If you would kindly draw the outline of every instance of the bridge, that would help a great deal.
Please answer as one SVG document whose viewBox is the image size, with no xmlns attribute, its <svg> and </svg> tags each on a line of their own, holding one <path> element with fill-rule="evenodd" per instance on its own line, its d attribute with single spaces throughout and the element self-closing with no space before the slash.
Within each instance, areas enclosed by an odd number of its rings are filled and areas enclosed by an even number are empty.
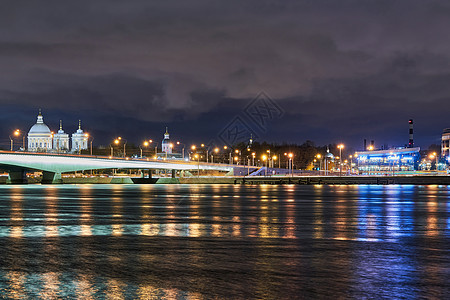
<svg viewBox="0 0 450 300">
<path fill-rule="evenodd" d="M 61 183 L 61 173 L 91 170 L 122 169 L 155 170 L 170 170 L 173 178 L 176 171 L 211 170 L 228 172 L 233 171 L 233 166 L 224 164 L 218 164 L 197 162 L 175 161 L 162 161 L 147 159 L 132 159 L 78 155 L 54 154 L 23 152 L 14 152 L 0 151 L 0 169 L 9 171 L 9 183 L 26 183 L 26 171 L 43 171 L 42 183 Z M 150 177 L 152 172 L 149 172 Z"/>
</svg>

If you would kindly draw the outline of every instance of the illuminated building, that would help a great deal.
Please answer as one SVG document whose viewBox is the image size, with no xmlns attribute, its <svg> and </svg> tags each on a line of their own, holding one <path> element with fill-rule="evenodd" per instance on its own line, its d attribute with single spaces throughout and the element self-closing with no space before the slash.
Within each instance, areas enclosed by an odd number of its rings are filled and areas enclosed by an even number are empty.
<svg viewBox="0 0 450 300">
<path fill-rule="evenodd" d="M 450 156 L 450 128 L 445 128 L 447 129 L 444 129 L 442 134 L 441 153 L 442 157 L 444 157 L 448 163 L 448 160 Z"/>
<path fill-rule="evenodd" d="M 166 131 L 164 135 L 164 140 L 163 138 L 161 145 L 163 154 L 164 153 L 171 154 L 172 152 L 173 145 L 171 145 L 168 130 L 167 126 L 166 128 Z"/>
<path fill-rule="evenodd" d="M 83 131 L 81 128 L 81 119 L 79 122 L 78 130 L 74 133 L 72 135 L 72 152 L 79 152 L 79 151 L 88 149 L 88 137 Z"/>
<path fill-rule="evenodd" d="M 162 153 L 157 153 L 156 158 L 159 159 L 164 159 L 179 160 L 183 159 L 183 158 L 182 154 L 174 152 L 174 144 L 170 142 L 170 137 L 168 132 L 168 128 L 166 126 L 166 131 L 164 134 L 164 138 L 161 143 L 161 147 Z"/>
<path fill-rule="evenodd" d="M 393 172 L 408 172 L 417 170 L 418 168 L 420 157 L 420 147 L 415 147 L 413 148 L 402 148 L 385 150 L 363 151 L 356 152 L 355 155 L 357 159 L 359 174 L 366 175 Z"/>
<path fill-rule="evenodd" d="M 53 150 L 53 139 L 52 134 L 48 126 L 44 123 L 42 114 L 40 110 L 37 118 L 37 122 L 31 128 L 28 133 L 28 151 L 37 152 L 45 152 Z"/>
<path fill-rule="evenodd" d="M 56 134 L 54 134 L 53 139 L 53 145 L 55 150 L 60 151 L 68 151 L 69 149 L 69 134 L 65 133 L 62 127 L 62 122 L 60 119 L 60 128 Z"/>
</svg>

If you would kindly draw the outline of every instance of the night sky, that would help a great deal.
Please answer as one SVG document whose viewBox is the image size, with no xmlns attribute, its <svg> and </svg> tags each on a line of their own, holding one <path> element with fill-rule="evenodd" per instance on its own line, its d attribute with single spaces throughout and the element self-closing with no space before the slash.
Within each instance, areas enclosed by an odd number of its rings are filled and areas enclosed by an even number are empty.
<svg viewBox="0 0 450 300">
<path fill-rule="evenodd" d="M 262 0 L 134 1 L 1 1 L 0 6 L 0 135 L 1 146 L 8 147 L 10 131 L 19 128 L 27 131 L 35 122 L 38 111 L 42 107 L 45 122 L 54 130 L 58 129 L 59 119 L 63 120 L 66 133 L 75 131 L 78 119 L 82 119 L 84 129 L 95 136 L 95 144 L 107 144 L 118 134 L 136 143 L 145 138 L 162 139 L 165 127 L 169 126 L 172 138 L 187 143 L 229 143 L 223 132 L 235 126 L 255 134 L 259 140 L 300 143 L 311 139 L 319 145 L 340 142 L 356 148 L 362 147 L 363 139 L 375 140 L 376 145 L 402 146 L 408 142 L 408 118 L 414 118 L 416 145 L 426 148 L 433 143 L 439 143 L 442 129 L 450 126 L 450 1 L 414 0 L 362 0 L 266 1 Z M 251 110 L 258 107 L 264 118 L 252 118 Z"/>
</svg>

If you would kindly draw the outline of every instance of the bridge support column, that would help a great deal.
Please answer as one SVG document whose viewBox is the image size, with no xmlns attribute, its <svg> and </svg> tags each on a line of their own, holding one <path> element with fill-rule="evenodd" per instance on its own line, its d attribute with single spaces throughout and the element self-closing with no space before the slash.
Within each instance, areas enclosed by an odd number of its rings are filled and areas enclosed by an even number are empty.
<svg viewBox="0 0 450 300">
<path fill-rule="evenodd" d="M 171 172 L 171 176 L 172 178 L 176 178 L 176 170 L 172 169 Z"/>
<path fill-rule="evenodd" d="M 28 182 L 26 175 L 26 171 L 24 170 L 13 170 L 15 171 L 10 171 L 9 174 L 7 181 L 8 184 L 27 184 Z"/>
<path fill-rule="evenodd" d="M 150 168 L 148 171 L 148 178 L 152 178 L 152 171 Z"/>
<path fill-rule="evenodd" d="M 40 183 L 45 184 L 62 184 L 63 182 L 62 183 L 61 173 L 55 172 L 51 172 L 43 171 L 42 182 Z"/>
</svg>

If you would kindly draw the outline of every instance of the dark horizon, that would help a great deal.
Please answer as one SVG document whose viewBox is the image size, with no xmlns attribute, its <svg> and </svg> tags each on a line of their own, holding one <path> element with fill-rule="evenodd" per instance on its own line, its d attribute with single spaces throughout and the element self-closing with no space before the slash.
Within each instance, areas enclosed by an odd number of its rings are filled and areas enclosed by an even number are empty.
<svg viewBox="0 0 450 300">
<path fill-rule="evenodd" d="M 79 1 L 72 3 L 49 1 L 44 5 L 31 2 L 20 3 L 5 1 L 0 6 L 0 100 L 3 107 L 0 122 L 0 144 L 7 147 L 10 133 L 17 128 L 26 131 L 34 124 L 38 109 L 42 108 L 46 123 L 55 131 L 59 128 L 59 120 L 63 118 L 65 131 L 72 134 L 81 118 L 85 130 L 94 134 L 96 144 L 106 144 L 119 134 L 136 143 L 145 138 L 161 140 L 165 127 L 169 127 L 172 139 L 188 143 L 224 143 L 224 131 L 234 125 L 237 117 L 241 129 L 253 132 L 260 141 L 301 143 L 310 139 L 318 145 L 341 143 L 357 149 L 362 147 L 363 139 L 375 140 L 376 145 L 403 146 L 408 143 L 408 119 L 415 119 L 415 145 L 425 148 L 432 144 L 439 144 L 442 130 L 450 126 L 447 115 L 450 110 L 450 42 L 445 37 L 450 24 L 450 4 L 443 1 L 387 1 L 365 2 L 350 0 L 336 2 L 328 1 L 264 1 L 230 2 L 198 0 L 187 3 L 143 1 L 128 3 L 120 1 Z M 245 110 L 262 91 L 278 108 L 260 124 Z"/>
</svg>

